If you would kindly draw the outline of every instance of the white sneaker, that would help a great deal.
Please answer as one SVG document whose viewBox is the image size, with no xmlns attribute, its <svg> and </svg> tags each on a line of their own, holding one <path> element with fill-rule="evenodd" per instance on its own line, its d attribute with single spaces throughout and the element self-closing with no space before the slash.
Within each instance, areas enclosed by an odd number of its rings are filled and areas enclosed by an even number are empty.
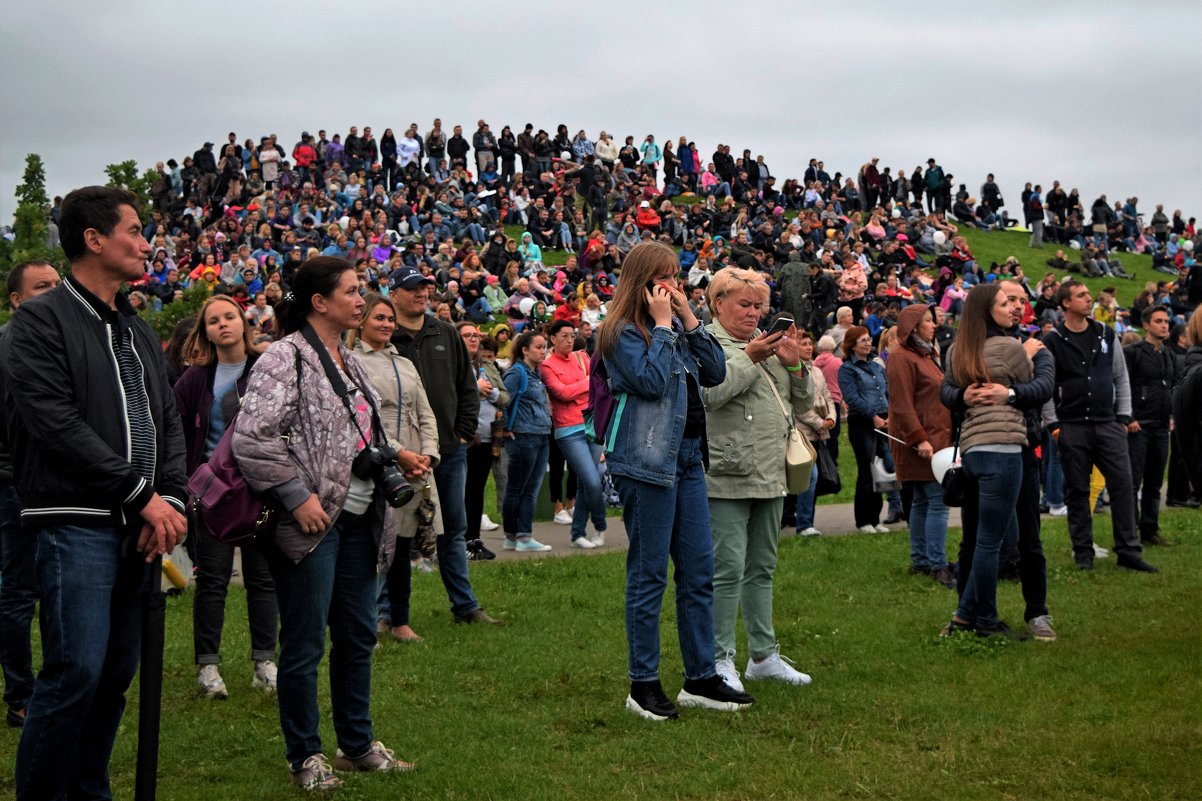
<svg viewBox="0 0 1202 801">
<path fill-rule="evenodd" d="M 573 515 L 565 509 L 566 510 L 561 510 L 554 515 L 553 520 L 554 523 L 564 525 L 571 525 L 573 521 Z"/>
<path fill-rule="evenodd" d="M 1054 517 L 1062 517 L 1067 516 L 1067 505 L 1060 505 L 1058 506 L 1052 506 L 1049 511 L 1049 514 Z"/>
<path fill-rule="evenodd" d="M 277 683 L 278 669 L 276 663 L 270 660 L 256 661 L 254 675 L 252 682 L 252 688 L 263 690 L 269 694 L 276 692 L 277 688 Z"/>
<path fill-rule="evenodd" d="M 594 547 L 600 548 L 605 546 L 605 538 L 604 533 L 598 532 L 589 537 L 589 541 L 593 544 Z"/>
<path fill-rule="evenodd" d="M 218 665 L 214 664 L 205 664 L 199 668 L 197 680 L 200 694 L 206 698 L 220 700 L 228 699 L 229 695 L 226 685 L 219 672 Z"/>
<path fill-rule="evenodd" d="M 492 531 L 499 528 L 499 524 L 492 521 L 487 514 L 482 514 L 481 517 L 480 529 L 486 531 Z"/>
<path fill-rule="evenodd" d="M 877 528 L 872 525 L 865 525 L 857 528 L 856 531 L 860 533 L 877 533 Z"/>
<path fill-rule="evenodd" d="M 747 680 L 773 679 L 796 685 L 809 685 L 812 680 L 810 676 L 795 669 L 792 661 L 780 655 L 778 643 L 773 654 L 759 662 L 749 660 L 744 675 Z"/>
<path fill-rule="evenodd" d="M 515 551 L 520 552 L 544 552 L 552 550 L 552 546 L 543 544 L 531 537 L 527 539 L 518 539 L 515 545 Z"/>
<path fill-rule="evenodd" d="M 820 536 L 821 532 L 817 529 L 813 527 L 809 527 L 799 532 L 798 531 L 799 536 L 807 537 L 811 537 Z"/>
<path fill-rule="evenodd" d="M 715 664 L 717 673 L 730 688 L 738 692 L 744 692 L 744 686 L 742 682 L 739 678 L 737 669 L 734 662 L 734 651 L 730 651 L 724 659 L 717 660 Z"/>
<path fill-rule="evenodd" d="M 1102 559 L 1108 558 L 1110 555 L 1110 551 L 1094 543 L 1093 548 L 1095 558 Z"/>
<path fill-rule="evenodd" d="M 877 524 L 874 528 L 875 532 L 880 533 L 888 533 L 892 531 L 887 526 L 883 524 Z"/>
<path fill-rule="evenodd" d="M 581 537 L 572 540 L 571 545 L 573 548 L 586 549 L 594 549 L 598 546 L 592 542 L 588 537 Z"/>
</svg>

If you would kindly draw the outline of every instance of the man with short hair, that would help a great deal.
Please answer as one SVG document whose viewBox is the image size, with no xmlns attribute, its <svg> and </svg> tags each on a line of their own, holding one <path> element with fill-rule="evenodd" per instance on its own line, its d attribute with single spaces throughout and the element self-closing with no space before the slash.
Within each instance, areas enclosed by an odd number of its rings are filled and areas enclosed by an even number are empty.
<svg viewBox="0 0 1202 801">
<path fill-rule="evenodd" d="M 422 379 L 438 426 L 440 462 L 434 471 L 444 528 L 437 538 L 438 567 L 457 623 L 498 623 L 480 607 L 473 593 L 468 574 L 468 555 L 465 540 L 467 521 L 465 510 L 466 444 L 474 439 L 478 423 L 479 391 L 476 371 L 463 340 L 453 326 L 427 313 L 433 280 L 415 267 L 406 265 L 392 272 L 392 298 L 398 324 L 391 341 L 400 354 L 413 361 Z M 486 558 L 489 553 L 477 539 L 473 548 Z"/>
<path fill-rule="evenodd" d="M 1095 464 L 1102 473 L 1109 488 L 1117 567 L 1154 574 L 1158 570 L 1144 560 L 1136 526 L 1127 427 L 1131 421 L 1131 396 L 1125 360 L 1119 350 L 1117 337 L 1113 329 L 1090 318 L 1093 297 L 1085 284 L 1071 279 L 1061 285 L 1058 296 L 1066 318 L 1041 339 L 1054 357 L 1056 368 L 1056 388 L 1052 402 L 1044 406 L 1044 418 L 1057 445 L 1064 476 L 1069 531 L 1078 570 L 1093 570 L 1094 555 L 1090 496 L 1090 474 Z"/>
<path fill-rule="evenodd" d="M 119 291 L 122 284 L 142 278 L 151 247 L 142 234 L 136 196 L 122 189 L 88 187 L 71 192 L 64 200 L 60 224 L 63 247 L 72 269 L 60 287 L 20 304 L 0 353 L 0 367 L 13 402 L 6 410 L 26 534 L 38 539 L 36 563 L 41 592 L 42 668 L 35 681 L 16 758 L 15 783 L 17 799 L 110 798 L 108 765 L 126 701 L 124 695 L 137 668 L 141 625 L 140 595 L 149 577 L 147 563 L 172 550 L 185 533 L 186 482 L 182 428 L 167 375 L 158 338 Z"/>
<path fill-rule="evenodd" d="M 1169 311 L 1162 306 L 1149 306 L 1142 312 L 1142 324 L 1146 332 L 1144 340 L 1127 346 L 1124 351 L 1131 386 L 1132 404 L 1132 419 L 1128 426 L 1128 449 L 1132 472 L 1133 489 L 1139 498 L 1138 527 L 1142 543 L 1149 545 L 1165 545 L 1165 541 L 1159 532 L 1159 513 L 1161 488 L 1168 461 L 1173 389 L 1178 381 L 1178 367 L 1175 356 L 1165 346 L 1170 328 Z"/>
</svg>

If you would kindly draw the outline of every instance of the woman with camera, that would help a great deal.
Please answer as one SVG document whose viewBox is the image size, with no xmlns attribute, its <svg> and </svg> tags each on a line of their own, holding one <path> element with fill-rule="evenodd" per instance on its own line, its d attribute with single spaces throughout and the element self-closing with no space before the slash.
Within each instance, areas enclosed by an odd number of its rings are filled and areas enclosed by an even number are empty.
<svg viewBox="0 0 1202 801">
<path fill-rule="evenodd" d="M 1023 638 L 998 618 L 996 595 L 1000 551 L 1018 537 L 1017 506 L 1023 476 L 1022 449 L 1027 442 L 1027 430 L 1023 412 L 1007 402 L 998 403 L 991 398 L 992 383 L 1008 387 L 1032 381 L 1033 365 L 1021 343 L 1006 332 L 1011 326 L 1011 300 L 998 283 L 975 286 L 967 295 L 957 337 L 947 356 L 951 383 L 963 389 L 967 410 L 960 429 L 959 445 L 964 471 L 978 486 L 979 505 L 976 546 L 971 565 L 960 564 L 959 570 L 970 570 L 957 610 L 942 632 L 975 631 L 978 635 Z"/>
<path fill-rule="evenodd" d="M 365 304 L 352 350 L 362 361 L 367 374 L 380 399 L 380 415 L 389 443 L 397 449 L 397 461 L 406 478 L 412 482 L 421 499 L 393 512 L 393 523 L 396 539 L 396 552 L 380 592 L 378 603 L 377 631 L 401 642 L 418 642 L 422 639 L 409 625 L 409 607 L 412 571 L 410 558 L 413 539 L 422 526 L 441 528 L 441 516 L 437 514 L 439 500 L 431 472 L 439 461 L 437 423 L 416 368 L 410 360 L 398 354 L 389 339 L 396 328 L 396 315 L 391 303 L 382 296 L 373 293 L 365 296 Z"/>
<path fill-rule="evenodd" d="M 744 675 L 748 680 L 773 679 L 796 685 L 810 684 L 810 676 L 793 668 L 789 659 L 781 657 L 772 622 L 773 581 L 785 486 L 785 451 L 796 416 L 806 413 L 813 405 L 814 383 L 800 359 L 797 330 L 790 318 L 781 318 L 771 331 L 760 332 L 757 325 L 769 303 L 769 287 L 760 272 L 731 267 L 716 273 L 706 292 L 715 319 L 707 328 L 722 347 L 726 360 L 726 378 L 720 385 L 702 390 L 710 459 L 706 482 L 714 551 L 713 607 L 716 669 L 725 682 L 737 691 L 743 688 L 735 665 L 736 625 L 741 607 L 750 656 Z"/>
<path fill-rule="evenodd" d="M 373 736 L 370 706 L 372 652 L 376 643 L 375 616 L 377 570 L 389 567 L 395 545 L 387 499 L 361 461 L 378 457 L 382 443 L 377 398 L 361 361 L 341 344 L 343 333 L 359 325 L 364 303 L 352 265 L 335 257 L 316 257 L 304 263 L 292 279 L 292 293 L 279 314 L 284 336 L 263 353 L 251 374 L 231 445 L 241 471 L 251 489 L 267 494 L 285 510 L 272 541 L 263 544 L 277 590 L 281 621 L 278 690 L 280 717 L 293 784 L 307 790 L 329 790 L 342 785 L 322 751 L 317 688 L 318 669 L 324 655 L 327 626 L 330 633 L 330 696 L 338 748 L 333 768 L 348 771 L 393 771 L 411 769 Z"/>
<path fill-rule="evenodd" d="M 665 694 L 659 678 L 659 617 L 668 578 L 669 556 L 676 567 L 676 621 L 686 681 L 676 703 L 732 712 L 752 704 L 754 699 L 725 685 L 714 666 L 713 589 L 714 562 L 704 475 L 706 421 L 700 390 L 719 385 L 727 375 L 722 349 L 714 337 L 701 326 L 675 282 L 679 269 L 676 252 L 665 244 L 650 242 L 636 245 L 627 256 L 606 323 L 600 330 L 597 350 L 603 357 L 616 406 L 605 429 L 608 466 L 623 504 L 623 517 L 629 541 L 626 575 L 626 625 L 630 687 L 625 707 L 646 720 L 659 721 L 680 717 L 677 708 Z"/>
<path fill-rule="evenodd" d="M 251 370 L 257 358 L 240 306 L 228 295 L 217 295 L 206 300 L 183 346 L 183 353 L 191 354 L 191 365 L 182 374 L 174 389 L 177 408 L 183 423 L 189 477 L 209 458 L 225 431 L 247 386 Z M 205 698 L 224 699 L 230 695 L 218 669 L 227 591 L 233 569 L 234 547 L 218 541 L 201 528 L 194 532 L 196 540 L 196 593 L 193 606 L 194 648 L 200 694 Z M 272 692 L 277 688 L 276 635 L 278 614 L 274 583 L 258 542 L 241 545 L 243 573 L 252 646 L 251 657 L 255 664 L 252 686 Z"/>
<path fill-rule="evenodd" d="M 505 449 L 508 459 L 507 485 L 502 507 L 504 549 L 520 552 L 543 552 L 551 550 L 551 546 L 540 543 L 533 536 L 533 518 L 538 495 L 547 466 L 552 423 L 546 388 L 540 376 L 540 367 L 546 356 L 546 339 L 536 328 L 520 334 L 513 347 L 513 366 L 504 374 L 503 383 L 509 398 L 506 420 L 507 439 Z"/>
</svg>

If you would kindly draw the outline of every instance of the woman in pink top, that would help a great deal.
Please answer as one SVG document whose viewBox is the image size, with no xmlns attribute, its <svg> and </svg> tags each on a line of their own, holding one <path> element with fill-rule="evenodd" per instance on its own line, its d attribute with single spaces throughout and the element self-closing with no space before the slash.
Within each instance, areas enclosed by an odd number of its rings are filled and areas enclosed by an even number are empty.
<svg viewBox="0 0 1202 801">
<path fill-rule="evenodd" d="M 541 378 L 546 388 L 551 408 L 552 436 L 577 479 L 577 494 L 571 527 L 572 547 L 591 549 L 604 545 L 604 533 L 607 526 L 605 501 L 602 486 L 602 446 L 589 441 L 582 413 L 588 404 L 589 384 L 589 360 L 583 350 L 575 350 L 577 335 L 575 326 L 567 320 L 557 320 L 549 328 L 549 339 L 552 349 L 539 368 Z M 591 537 L 586 536 L 586 527 L 590 514 L 596 533 Z"/>
</svg>

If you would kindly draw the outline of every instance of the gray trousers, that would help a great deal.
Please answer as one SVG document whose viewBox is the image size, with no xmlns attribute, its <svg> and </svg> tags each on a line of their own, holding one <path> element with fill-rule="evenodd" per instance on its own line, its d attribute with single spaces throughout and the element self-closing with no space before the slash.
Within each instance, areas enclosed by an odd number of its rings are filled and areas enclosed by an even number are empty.
<svg viewBox="0 0 1202 801">
<path fill-rule="evenodd" d="M 1061 424 L 1057 447 L 1065 481 L 1065 498 L 1068 514 L 1068 527 L 1075 555 L 1093 554 L 1092 510 L 1090 506 L 1090 475 L 1095 464 L 1104 477 L 1109 494 L 1115 552 L 1120 555 L 1141 555 L 1142 547 L 1136 529 L 1135 503 L 1126 427 L 1117 421 L 1104 422 L 1067 422 Z"/>
</svg>

